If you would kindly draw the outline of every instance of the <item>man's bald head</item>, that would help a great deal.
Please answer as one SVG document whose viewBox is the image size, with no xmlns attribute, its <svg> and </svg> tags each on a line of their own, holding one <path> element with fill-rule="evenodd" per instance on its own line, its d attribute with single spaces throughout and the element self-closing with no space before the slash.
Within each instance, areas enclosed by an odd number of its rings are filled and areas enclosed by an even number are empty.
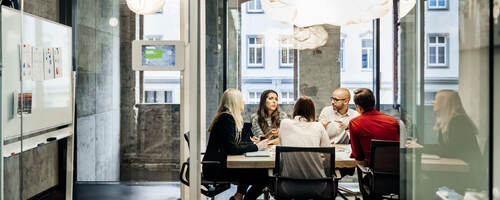
<svg viewBox="0 0 500 200">
<path fill-rule="evenodd" d="M 344 88 L 339 88 L 334 91 L 332 96 L 339 99 L 343 99 L 350 100 L 351 97 L 350 92 L 348 89 Z"/>
</svg>

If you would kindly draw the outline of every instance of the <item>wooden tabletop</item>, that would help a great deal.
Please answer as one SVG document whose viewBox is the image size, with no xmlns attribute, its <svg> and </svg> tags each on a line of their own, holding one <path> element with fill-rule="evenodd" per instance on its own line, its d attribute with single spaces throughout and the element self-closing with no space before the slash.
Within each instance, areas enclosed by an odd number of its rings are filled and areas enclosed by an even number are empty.
<svg viewBox="0 0 500 200">
<path fill-rule="evenodd" d="M 243 155 L 231 155 L 227 157 L 227 168 L 257 168 L 274 169 L 275 165 L 275 157 L 274 153 L 269 157 L 247 157 Z M 357 164 L 357 161 L 349 157 L 348 153 L 351 151 L 345 151 L 346 149 L 350 149 L 349 145 L 335 145 L 336 148 L 341 151 L 336 151 L 336 155 L 335 166 L 337 168 L 355 168 Z"/>
<path fill-rule="evenodd" d="M 422 158 L 421 161 L 421 166 L 422 170 L 426 171 L 447 172 L 467 172 L 470 170 L 468 164 L 462 160 L 453 158 L 446 158 L 430 159 L 426 159 Z"/>
</svg>

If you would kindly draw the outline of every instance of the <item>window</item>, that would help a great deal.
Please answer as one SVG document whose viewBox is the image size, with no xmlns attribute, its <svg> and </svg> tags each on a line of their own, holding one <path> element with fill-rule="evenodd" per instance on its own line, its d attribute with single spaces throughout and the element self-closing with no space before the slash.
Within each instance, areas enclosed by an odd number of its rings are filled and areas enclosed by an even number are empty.
<svg viewBox="0 0 500 200">
<path fill-rule="evenodd" d="M 371 39 L 362 39 L 362 69 L 372 69 L 373 67 L 373 40 Z"/>
<path fill-rule="evenodd" d="M 173 92 L 171 91 L 145 91 L 145 103 L 173 103 Z"/>
<path fill-rule="evenodd" d="M 294 93 L 289 91 L 285 92 L 281 92 L 281 96 L 279 98 L 279 103 L 282 104 L 294 104 Z"/>
<path fill-rule="evenodd" d="M 428 3 L 428 8 L 431 9 L 448 9 L 448 4 L 447 0 L 429 0 Z"/>
<path fill-rule="evenodd" d="M 447 46 L 448 36 L 444 35 L 442 35 L 430 34 L 428 40 L 428 66 L 431 67 L 446 67 L 447 65 Z"/>
<path fill-rule="evenodd" d="M 261 36 L 248 36 L 248 66 L 251 67 L 263 67 L 264 54 L 263 37 Z"/>
<path fill-rule="evenodd" d="M 343 37 L 340 41 L 339 60 L 340 68 L 343 72 L 345 70 L 344 65 L 344 46 L 345 40 Z"/>
<path fill-rule="evenodd" d="M 263 92 L 249 92 L 249 96 L 247 104 L 259 104 L 260 102 L 260 97 L 262 93 Z"/>
<path fill-rule="evenodd" d="M 247 3 L 247 13 L 263 13 L 263 9 L 262 9 L 260 0 L 252 0 Z"/>
<path fill-rule="evenodd" d="M 293 46 L 291 40 L 291 36 L 282 36 L 280 39 L 280 66 L 283 67 L 293 67 L 294 61 L 294 51 Z"/>
</svg>

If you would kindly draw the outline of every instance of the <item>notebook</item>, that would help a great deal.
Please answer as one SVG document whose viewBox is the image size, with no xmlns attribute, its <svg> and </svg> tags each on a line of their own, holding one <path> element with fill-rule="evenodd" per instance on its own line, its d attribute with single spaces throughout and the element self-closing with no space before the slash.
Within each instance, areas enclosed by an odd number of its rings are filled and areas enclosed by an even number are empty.
<svg viewBox="0 0 500 200">
<path fill-rule="evenodd" d="M 244 155 L 247 157 L 270 157 L 271 155 L 271 153 L 269 151 L 265 150 L 262 151 L 250 152 L 245 153 Z"/>
</svg>

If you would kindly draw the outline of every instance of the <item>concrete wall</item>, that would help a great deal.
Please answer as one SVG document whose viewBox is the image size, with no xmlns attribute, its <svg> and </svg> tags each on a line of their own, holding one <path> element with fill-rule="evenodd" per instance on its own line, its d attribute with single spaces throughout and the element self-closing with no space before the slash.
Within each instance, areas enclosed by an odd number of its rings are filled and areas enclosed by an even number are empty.
<svg viewBox="0 0 500 200">
<path fill-rule="evenodd" d="M 138 110 L 137 121 L 137 131 L 135 137 L 136 144 L 129 144 L 127 149 L 122 149 L 127 153 L 122 154 L 121 165 L 121 181 L 178 181 L 179 165 L 179 156 L 180 142 L 184 142 L 184 138 L 179 138 L 180 124 L 180 106 L 177 104 L 143 104 L 137 106 Z"/>
<path fill-rule="evenodd" d="M 118 27 L 112 27 L 109 23 L 110 18 L 119 16 L 118 0 L 77 0 L 77 18 L 75 26 L 76 30 L 77 75 L 76 92 L 77 127 L 76 138 L 76 156 L 77 162 L 76 169 L 77 181 L 119 181 L 119 168 L 120 112 L 119 108 L 120 102 L 120 59 L 119 36 Z"/>
<path fill-rule="evenodd" d="M 328 33 L 328 42 L 323 46 L 313 50 L 309 49 L 300 51 L 299 60 L 299 84 L 300 96 L 308 96 L 312 98 L 315 103 L 316 109 L 316 113 L 319 113 L 323 107 L 331 104 L 330 97 L 333 91 L 339 87 L 340 87 L 340 66 L 337 57 L 339 55 L 340 33 L 340 26 L 323 25 Z M 322 66 L 320 70 L 317 66 Z"/>
<path fill-rule="evenodd" d="M 23 177 L 23 199 L 27 199 L 46 190 L 55 186 L 59 183 L 58 164 L 58 142 L 54 142 L 22 153 L 23 155 L 22 159 L 23 171 L 22 169 Z M 4 199 L 13 200 L 20 200 L 20 195 L 19 186 L 21 181 L 20 176 L 21 174 L 19 170 L 20 160 L 20 156 L 18 153 L 17 155 L 4 159 Z"/>
</svg>

